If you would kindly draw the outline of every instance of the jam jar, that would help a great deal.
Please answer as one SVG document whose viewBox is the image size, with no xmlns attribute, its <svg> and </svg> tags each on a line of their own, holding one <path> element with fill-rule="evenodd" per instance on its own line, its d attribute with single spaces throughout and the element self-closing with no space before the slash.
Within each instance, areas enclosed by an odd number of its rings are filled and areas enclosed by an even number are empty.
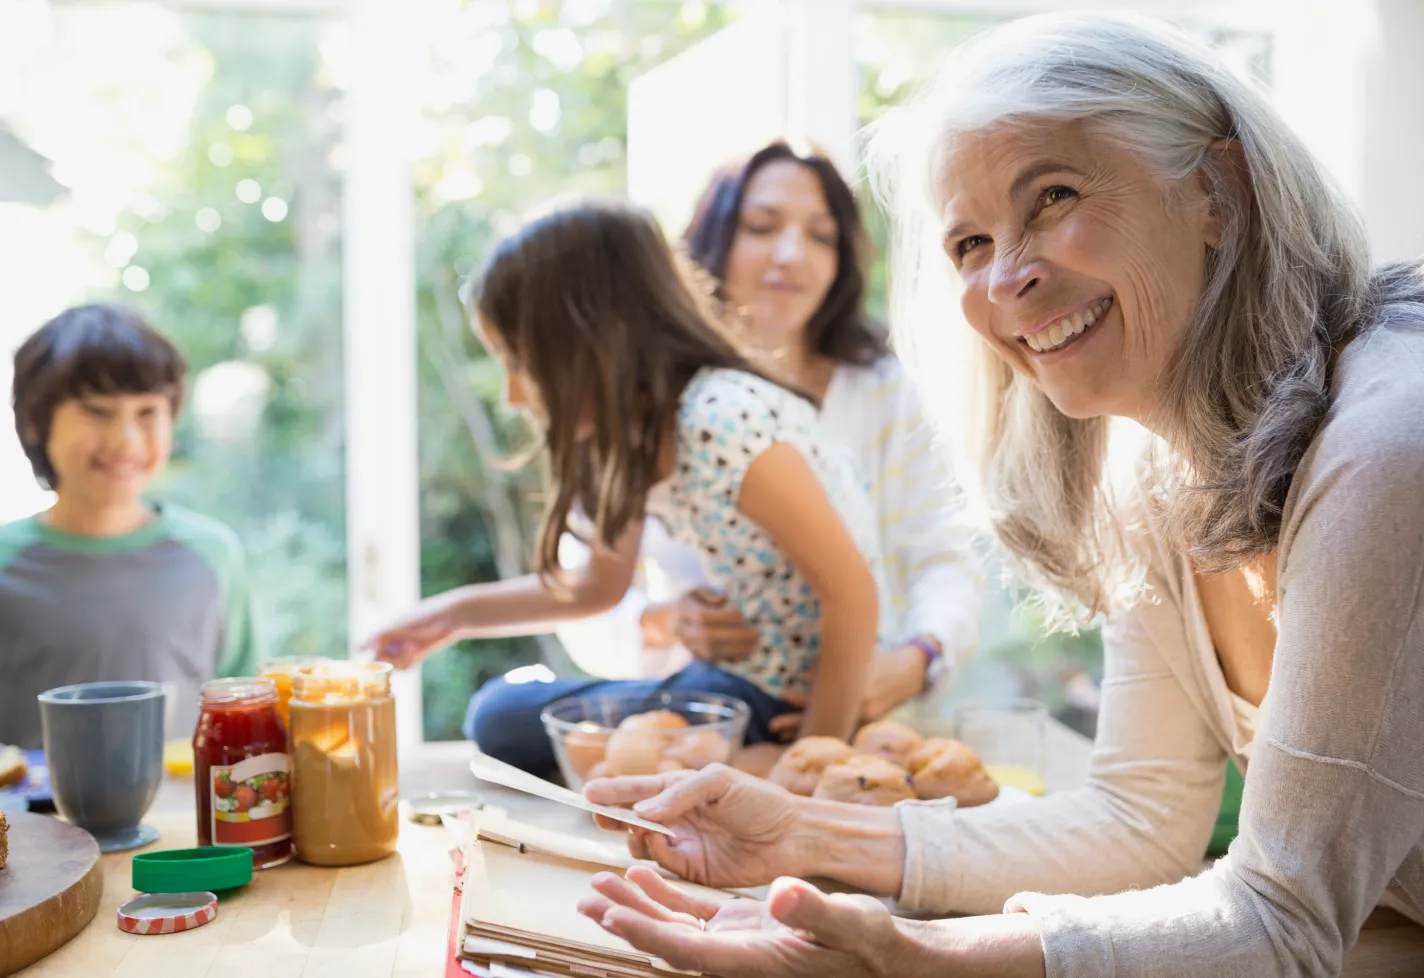
<svg viewBox="0 0 1424 978">
<path fill-rule="evenodd" d="M 292 813 L 291 766 L 286 728 L 278 713 L 278 691 L 270 679 L 232 678 L 210 681 L 201 687 L 201 715 L 193 738 L 198 845 L 232 845 L 252 848 L 255 869 L 265 869 L 287 862 L 292 856 Z"/>
</svg>

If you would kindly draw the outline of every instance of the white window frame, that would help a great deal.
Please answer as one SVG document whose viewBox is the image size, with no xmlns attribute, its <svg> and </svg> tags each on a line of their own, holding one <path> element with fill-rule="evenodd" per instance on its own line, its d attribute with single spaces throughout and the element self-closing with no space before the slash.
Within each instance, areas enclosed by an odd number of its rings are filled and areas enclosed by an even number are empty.
<svg viewBox="0 0 1424 978">
<path fill-rule="evenodd" d="M 411 1 L 350 0 L 332 5 L 346 17 L 351 34 L 353 69 L 346 102 L 343 190 L 343 299 L 345 455 L 349 637 L 353 656 L 376 629 L 410 610 L 420 597 L 419 464 L 417 407 L 416 302 L 413 188 L 406 138 L 417 119 L 418 107 L 413 82 L 419 39 L 412 36 Z M 424 741 L 421 676 L 419 668 L 396 674 L 398 743 L 403 747 Z"/>
<path fill-rule="evenodd" d="M 406 137 L 417 118 L 418 104 L 412 83 L 419 38 L 412 36 L 412 7 L 427 0 L 162 0 L 168 7 L 329 17 L 347 30 L 352 56 L 350 87 L 346 93 L 343 137 L 346 163 L 342 174 L 343 388 L 348 653 L 362 656 L 361 643 L 381 626 L 408 611 L 420 596 L 419 470 L 417 411 L 416 308 L 413 189 Z M 420 669 L 412 669 L 395 675 L 398 744 L 402 749 L 424 742 Z"/>
</svg>

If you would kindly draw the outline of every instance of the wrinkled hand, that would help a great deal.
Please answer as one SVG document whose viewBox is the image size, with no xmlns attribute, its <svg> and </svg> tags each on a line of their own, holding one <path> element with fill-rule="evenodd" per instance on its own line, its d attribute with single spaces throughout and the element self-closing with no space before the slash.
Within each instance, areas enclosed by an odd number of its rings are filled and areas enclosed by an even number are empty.
<svg viewBox="0 0 1424 978">
<path fill-rule="evenodd" d="M 406 669 L 416 665 L 432 654 L 454 643 L 459 637 L 454 611 L 449 600 L 443 594 L 421 601 L 411 612 L 368 639 L 362 647 L 375 653 L 379 660 L 389 662 L 397 669 Z"/>
<path fill-rule="evenodd" d="M 866 693 L 862 701 L 858 724 L 865 724 L 877 721 L 896 708 L 924 691 L 927 664 L 923 652 L 915 646 L 908 645 L 896 649 L 876 654 L 872 662 Z M 769 722 L 769 730 L 781 736 L 794 736 L 803 718 L 803 713 L 797 712 L 780 715 Z"/>
<path fill-rule="evenodd" d="M 738 899 L 721 902 L 688 894 L 646 867 L 634 867 L 624 880 L 610 873 L 598 874 L 593 882 L 595 892 L 580 901 L 579 911 L 639 950 L 658 956 L 675 968 L 734 978 L 792 978 L 809 975 L 818 978 L 875 978 L 906 975 L 908 945 L 887 909 L 872 897 L 823 894 L 804 881 L 787 878 L 776 879 L 766 902 Z"/>
<path fill-rule="evenodd" d="M 760 634 L 747 623 L 739 611 L 726 606 L 726 596 L 706 588 L 697 588 L 685 595 L 676 602 L 673 609 L 672 626 L 676 638 L 697 658 L 707 661 L 734 661 L 746 658 L 757 650 L 760 642 Z"/>
<path fill-rule="evenodd" d="M 672 829 L 673 837 L 599 818 L 601 827 L 628 831 L 629 852 L 636 858 L 653 860 L 684 879 L 716 887 L 758 886 L 781 876 L 801 875 L 801 848 L 795 841 L 800 800 L 776 785 L 718 763 L 698 771 L 593 780 L 583 789 L 588 800 L 604 805 L 633 806 L 637 813 Z"/>
</svg>

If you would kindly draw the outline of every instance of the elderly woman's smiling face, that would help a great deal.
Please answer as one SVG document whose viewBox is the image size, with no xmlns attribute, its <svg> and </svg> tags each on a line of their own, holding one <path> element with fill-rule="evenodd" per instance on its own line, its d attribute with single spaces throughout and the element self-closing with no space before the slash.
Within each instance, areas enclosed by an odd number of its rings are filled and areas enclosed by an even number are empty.
<svg viewBox="0 0 1424 978">
<path fill-rule="evenodd" d="M 1062 412 L 1078 419 L 1112 414 L 1147 420 L 1156 402 L 1161 375 L 1190 322 L 1205 283 L 1208 249 L 1218 243 L 1219 229 L 1201 178 L 1172 182 L 1079 122 L 1056 126 L 998 127 L 956 138 L 938 159 L 937 178 L 945 250 L 963 280 L 962 307 L 968 322 L 1009 364 L 1043 390 Z"/>
</svg>

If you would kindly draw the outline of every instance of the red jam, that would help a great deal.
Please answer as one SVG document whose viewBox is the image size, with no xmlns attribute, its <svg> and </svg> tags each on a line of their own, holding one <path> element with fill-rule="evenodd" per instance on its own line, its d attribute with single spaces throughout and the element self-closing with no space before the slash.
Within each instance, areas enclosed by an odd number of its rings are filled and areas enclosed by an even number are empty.
<svg viewBox="0 0 1424 978">
<path fill-rule="evenodd" d="M 253 848 L 255 869 L 265 869 L 287 862 L 292 856 L 290 769 L 287 731 L 278 713 L 278 693 L 271 679 L 236 678 L 211 681 L 202 686 L 202 711 L 194 737 L 194 777 L 197 805 L 197 832 L 199 845 L 233 845 Z"/>
</svg>

